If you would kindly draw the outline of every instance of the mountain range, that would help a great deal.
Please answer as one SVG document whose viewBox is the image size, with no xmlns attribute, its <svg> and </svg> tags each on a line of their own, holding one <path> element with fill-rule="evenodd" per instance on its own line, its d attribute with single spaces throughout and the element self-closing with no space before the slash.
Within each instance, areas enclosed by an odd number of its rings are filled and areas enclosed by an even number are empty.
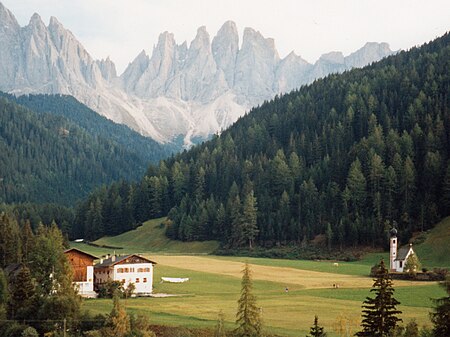
<svg viewBox="0 0 450 337">
<path fill-rule="evenodd" d="M 226 22 L 212 40 L 205 27 L 200 27 L 195 38 L 189 45 L 185 42 L 177 44 L 173 34 L 166 32 L 161 34 L 150 55 L 144 50 L 132 61 L 121 75 L 117 74 L 114 63 L 109 59 L 95 60 L 69 30 L 52 16 L 47 27 L 37 13 L 32 16 L 27 26 L 21 27 L 12 13 L 0 3 L 0 90 L 17 95 L 38 93 L 71 95 L 100 114 L 116 122 L 125 124 L 142 134 L 162 143 L 173 141 L 177 137 L 183 136 L 185 146 L 189 146 L 195 137 L 205 138 L 228 127 L 252 107 L 258 105 L 280 93 L 285 93 L 329 74 L 367 65 L 393 53 L 388 44 L 371 42 L 346 57 L 340 52 L 333 52 L 323 55 L 312 65 L 293 52 L 281 59 L 273 41 L 251 28 L 245 28 L 241 45 L 236 24 L 231 21 Z"/>
</svg>

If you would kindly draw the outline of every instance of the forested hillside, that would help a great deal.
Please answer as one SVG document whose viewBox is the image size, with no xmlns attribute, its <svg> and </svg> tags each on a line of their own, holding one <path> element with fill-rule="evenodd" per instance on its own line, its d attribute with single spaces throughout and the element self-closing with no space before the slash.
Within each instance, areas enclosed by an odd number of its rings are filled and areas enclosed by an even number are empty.
<svg viewBox="0 0 450 337">
<path fill-rule="evenodd" d="M 136 176 L 141 177 L 145 173 L 145 169 L 149 163 L 157 163 L 161 160 L 180 150 L 181 146 L 171 143 L 165 144 L 161 144 L 148 137 L 144 137 L 124 124 L 118 124 L 100 115 L 75 99 L 74 97 L 66 95 L 24 95 L 17 97 L 0 92 L 0 94 L 8 99 L 26 107 L 35 112 L 41 114 L 47 113 L 64 117 L 75 124 L 93 137 L 103 138 L 105 141 L 109 142 L 118 147 L 124 147 L 123 151 L 126 151 L 136 156 Z"/>
<path fill-rule="evenodd" d="M 447 34 L 426 45 L 403 52 L 360 70 L 353 70 L 340 75 L 332 75 L 254 109 L 225 132 L 208 142 L 160 163 L 159 167 L 151 167 L 140 183 L 135 185 L 117 184 L 93 193 L 77 210 L 77 234 L 92 238 L 132 228 L 131 224 L 168 213 L 167 236 L 181 240 L 219 239 L 228 247 L 250 246 L 255 243 L 266 246 L 312 240 L 317 234 L 324 234 L 329 245 L 340 246 L 363 244 L 381 245 L 385 243 L 387 229 L 395 223 L 403 240 L 414 231 L 427 229 L 450 212 L 449 132 L 450 128 L 450 36 Z"/>
<path fill-rule="evenodd" d="M 136 150 L 130 151 L 117 141 L 97 136 L 86 131 L 64 117 L 51 114 L 37 113 L 20 106 L 4 97 L 0 99 L 0 168 L 0 203 L 34 202 L 39 203 L 55 202 L 64 205 L 72 205 L 78 199 L 84 197 L 96 187 L 122 179 L 137 180 L 144 172 L 148 162 L 141 156 L 137 155 Z M 46 101 L 45 96 L 41 96 L 40 101 L 43 105 L 52 103 Z M 58 108 L 57 101 L 53 108 L 56 112 Z M 78 113 L 82 110 L 73 110 L 73 115 Z M 133 147 L 132 142 L 127 148 Z"/>
</svg>

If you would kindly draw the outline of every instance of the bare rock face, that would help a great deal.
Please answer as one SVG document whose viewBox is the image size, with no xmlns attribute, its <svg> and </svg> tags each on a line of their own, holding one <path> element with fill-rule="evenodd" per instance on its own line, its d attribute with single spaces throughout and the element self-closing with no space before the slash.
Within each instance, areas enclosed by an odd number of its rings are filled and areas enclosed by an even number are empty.
<svg viewBox="0 0 450 337">
<path fill-rule="evenodd" d="M 42 21 L 38 14 L 34 14 L 26 27 L 20 27 L 12 13 L 0 3 L 0 90 L 20 94 L 34 93 L 65 94 L 72 95 L 99 113 L 119 123 L 125 124 L 143 134 L 161 142 L 167 142 L 180 135 L 185 136 L 185 145 L 190 146 L 192 137 L 207 137 L 228 127 L 253 106 L 271 98 L 280 93 L 288 92 L 321 77 L 355 67 L 361 67 L 392 54 L 387 44 L 370 42 L 360 49 L 346 57 L 339 52 L 325 54 L 314 64 L 310 64 L 292 52 L 284 58 L 280 59 L 273 39 L 263 37 L 261 33 L 251 28 L 245 28 L 241 48 L 236 24 L 231 21 L 225 22 L 212 41 L 205 27 L 200 27 L 192 43 L 177 44 L 174 35 L 168 32 L 162 33 L 150 56 L 143 50 L 118 78 L 114 63 L 108 58 L 104 60 L 94 60 L 72 33 L 52 16 L 47 27 Z"/>
<path fill-rule="evenodd" d="M 224 74 L 225 79 L 229 88 L 233 88 L 234 84 L 235 69 L 236 61 L 239 49 L 239 38 L 237 28 L 235 23 L 231 21 L 227 21 L 217 33 L 212 42 L 212 53 L 218 69 L 220 69 Z"/>
</svg>

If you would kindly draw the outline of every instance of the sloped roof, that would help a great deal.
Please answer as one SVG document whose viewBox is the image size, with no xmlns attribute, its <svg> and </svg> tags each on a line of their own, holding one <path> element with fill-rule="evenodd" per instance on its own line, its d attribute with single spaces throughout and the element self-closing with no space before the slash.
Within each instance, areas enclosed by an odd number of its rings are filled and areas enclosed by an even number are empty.
<svg viewBox="0 0 450 337">
<path fill-rule="evenodd" d="M 150 260 L 140 255 L 136 254 L 127 254 L 129 255 L 117 256 L 112 256 L 108 258 L 103 260 L 102 262 L 95 265 L 94 268 L 98 268 L 107 267 L 113 266 L 131 257 L 135 256 L 139 258 L 148 262 L 149 263 L 156 264 L 156 262 Z"/>
<path fill-rule="evenodd" d="M 94 260 L 99 259 L 99 257 L 93 255 L 76 248 L 71 248 L 64 251 L 65 254 L 70 252 L 73 251 L 79 252 L 79 253 L 89 257 L 93 259 Z"/>
<path fill-rule="evenodd" d="M 412 246 L 405 246 L 407 247 L 403 247 L 399 249 L 398 248 L 397 256 L 396 260 L 405 260 L 410 250 L 412 250 Z"/>
</svg>

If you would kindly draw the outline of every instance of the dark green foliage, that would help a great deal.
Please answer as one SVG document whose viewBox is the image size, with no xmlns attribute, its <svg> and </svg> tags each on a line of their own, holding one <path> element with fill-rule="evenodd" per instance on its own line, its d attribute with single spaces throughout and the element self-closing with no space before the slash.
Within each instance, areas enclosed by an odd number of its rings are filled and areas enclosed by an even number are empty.
<svg viewBox="0 0 450 337">
<path fill-rule="evenodd" d="M 30 109 L 39 114 L 50 114 L 60 116 L 74 123 L 86 132 L 91 136 L 101 141 L 110 143 L 113 152 L 122 152 L 134 156 L 135 173 L 143 174 L 148 163 L 156 163 L 163 159 L 180 150 L 180 148 L 174 144 L 168 144 L 162 145 L 150 138 L 142 136 L 125 125 L 116 123 L 97 113 L 75 99 L 74 97 L 66 95 L 55 95 L 41 94 L 39 95 L 25 95 L 17 97 L 6 95 L 8 99 L 14 99 L 17 103 Z"/>
<path fill-rule="evenodd" d="M 396 309 L 396 307 L 400 303 L 393 297 L 394 293 L 394 289 L 392 285 L 392 280 L 390 275 L 384 264 L 382 259 L 375 274 L 376 279 L 370 292 L 376 293 L 374 298 L 367 297 L 363 305 L 362 318 L 362 330 L 356 334 L 357 336 L 376 337 L 389 337 L 396 327 L 398 322 L 402 320 L 397 317 L 402 312 Z"/>
<path fill-rule="evenodd" d="M 256 298 L 253 292 L 253 285 L 250 267 L 246 262 L 243 272 L 241 284 L 241 294 L 238 303 L 238 308 L 236 316 L 236 323 L 238 326 L 233 335 L 239 337 L 261 337 L 262 329 L 260 308 L 256 306 Z"/>
<path fill-rule="evenodd" d="M 36 289 L 30 270 L 26 265 L 21 265 L 17 275 L 13 275 L 9 281 L 10 285 L 11 293 L 8 305 L 8 318 L 15 320 L 24 320 L 33 316 L 36 312 L 38 297 L 37 299 Z"/>
<path fill-rule="evenodd" d="M 21 247 L 20 228 L 16 219 L 10 216 L 5 213 L 0 213 L 0 268 L 4 268 L 11 264 L 18 263 L 21 261 Z"/>
<path fill-rule="evenodd" d="M 433 330 L 434 336 L 450 336 L 450 277 L 447 277 L 445 281 L 440 285 L 447 291 L 447 296 L 435 300 L 436 308 L 435 306 L 434 311 L 430 314 L 433 325 Z"/>
<path fill-rule="evenodd" d="M 1 268 L 0 271 L 0 320 L 2 320 L 6 319 L 6 310 L 9 298 L 9 294 L 8 283 L 4 272 Z"/>
<path fill-rule="evenodd" d="M 312 327 L 310 329 L 310 333 L 305 337 L 325 337 L 328 335 L 324 332 L 324 328 L 319 326 L 318 321 L 318 317 L 319 316 L 315 315 L 314 323 Z"/>
<path fill-rule="evenodd" d="M 36 202 L 40 203 L 51 202 L 68 205 L 83 197 L 97 186 L 121 179 L 135 180 L 143 174 L 149 162 L 154 162 L 169 155 L 174 149 L 167 149 L 153 141 L 141 136 L 124 126 L 117 125 L 98 115 L 69 96 L 29 96 L 18 98 L 4 94 L 0 99 L 0 151 L 2 155 L 0 159 L 0 202 L 10 203 L 15 202 Z M 17 104 L 16 102 L 27 105 L 31 110 Z"/>
<path fill-rule="evenodd" d="M 112 298 L 115 294 L 119 296 L 119 297 L 123 297 L 125 293 L 124 284 L 123 282 L 119 281 L 107 280 L 106 282 L 100 285 L 99 284 L 98 293 L 98 297 L 101 298 Z"/>
<path fill-rule="evenodd" d="M 168 214 L 171 221 L 167 234 L 172 238 L 186 241 L 212 239 L 220 240 L 224 247 L 240 247 L 249 243 L 243 232 L 244 200 L 252 189 L 257 202 L 257 215 L 255 244 L 266 247 L 306 242 L 320 234 L 327 235 L 330 248 L 352 245 L 384 245 L 386 241 L 384 233 L 386 223 L 397 222 L 402 243 L 415 231 L 430 229 L 441 217 L 449 215 L 449 179 L 447 170 L 450 148 L 450 89 L 450 45 L 450 34 L 445 35 L 430 43 L 395 55 L 362 69 L 357 69 L 338 75 L 332 75 L 255 108 L 226 131 L 202 144 L 149 168 L 140 183 L 130 185 L 126 194 L 121 194 L 122 204 L 129 202 L 126 211 L 128 222 L 116 227 L 113 220 L 103 221 L 93 238 L 111 233 L 113 227 L 124 231 L 151 217 Z M 91 223 L 84 218 L 92 201 L 99 196 L 102 206 L 111 203 L 117 185 L 95 192 L 76 211 L 85 234 Z M 223 207 L 225 212 L 210 212 L 210 204 Z"/>
</svg>

